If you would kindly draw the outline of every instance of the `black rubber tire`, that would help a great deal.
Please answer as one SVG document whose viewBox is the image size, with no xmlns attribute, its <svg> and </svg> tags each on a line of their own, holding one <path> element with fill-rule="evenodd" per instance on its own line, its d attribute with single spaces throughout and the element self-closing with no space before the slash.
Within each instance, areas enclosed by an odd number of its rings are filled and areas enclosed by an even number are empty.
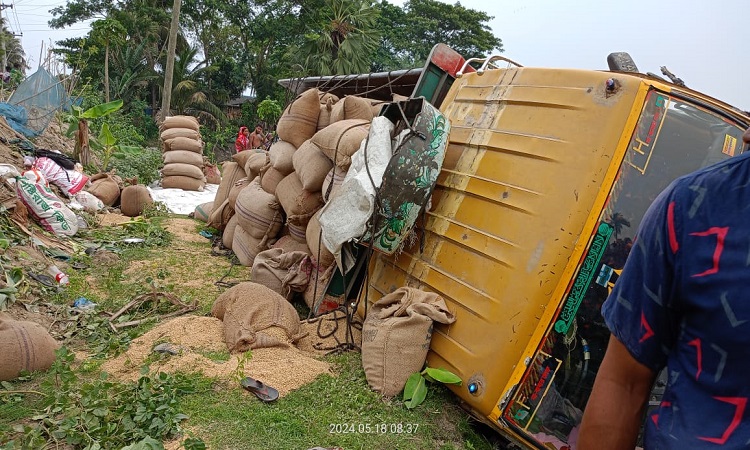
<svg viewBox="0 0 750 450">
<path fill-rule="evenodd" d="M 615 52 L 608 55 L 607 60 L 608 66 L 611 71 L 625 72 L 629 72 L 638 73 L 639 71 L 635 63 L 631 57 L 627 52 Z"/>
</svg>

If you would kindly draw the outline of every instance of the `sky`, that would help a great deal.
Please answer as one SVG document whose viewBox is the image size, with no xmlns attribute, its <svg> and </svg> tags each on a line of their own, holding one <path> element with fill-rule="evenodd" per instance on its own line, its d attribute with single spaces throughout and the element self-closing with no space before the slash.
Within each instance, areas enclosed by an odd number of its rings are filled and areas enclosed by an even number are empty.
<svg viewBox="0 0 750 450">
<path fill-rule="evenodd" d="M 743 83 L 750 73 L 750 58 L 744 55 L 750 35 L 750 0 L 621 0 L 617 2 L 606 0 L 461 0 L 464 7 L 483 11 L 494 17 L 489 23 L 493 33 L 503 41 L 503 55 L 525 66 L 552 67 L 607 70 L 606 56 L 611 52 L 626 51 L 632 56 L 640 71 L 661 74 L 660 67 L 665 66 L 690 87 L 745 110 L 750 110 L 750 89 Z M 38 66 L 42 49 L 48 49 L 53 41 L 87 34 L 88 25 L 77 24 L 65 30 L 50 30 L 46 24 L 51 17 L 48 11 L 56 6 L 65 5 L 65 0 L 2 0 L 15 6 L 1 11 L 13 32 L 23 33 L 21 40 L 33 71 Z M 396 4 L 403 4 L 403 0 L 389 0 Z"/>
</svg>

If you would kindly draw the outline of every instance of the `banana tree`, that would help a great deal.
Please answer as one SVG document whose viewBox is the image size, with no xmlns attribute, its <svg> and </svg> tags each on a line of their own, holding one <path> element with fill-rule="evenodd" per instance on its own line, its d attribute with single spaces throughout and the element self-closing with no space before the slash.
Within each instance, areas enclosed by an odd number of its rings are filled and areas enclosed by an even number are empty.
<svg viewBox="0 0 750 450">
<path fill-rule="evenodd" d="M 101 153 L 100 164 L 99 171 L 103 172 L 107 171 L 111 157 L 121 158 L 128 154 L 136 154 L 142 150 L 142 147 L 119 145 L 117 143 L 117 138 L 112 134 L 108 124 L 104 123 L 101 128 L 98 138 L 91 140 L 91 145 L 93 148 Z"/>
<path fill-rule="evenodd" d="M 110 102 L 99 104 L 84 111 L 80 106 L 72 106 L 71 113 L 68 117 L 67 120 L 69 126 L 66 132 L 66 136 L 70 138 L 75 134 L 74 158 L 78 159 L 84 166 L 91 164 L 91 150 L 89 140 L 89 129 L 88 120 L 104 117 L 122 108 L 123 104 L 123 100 L 116 100 Z"/>
</svg>

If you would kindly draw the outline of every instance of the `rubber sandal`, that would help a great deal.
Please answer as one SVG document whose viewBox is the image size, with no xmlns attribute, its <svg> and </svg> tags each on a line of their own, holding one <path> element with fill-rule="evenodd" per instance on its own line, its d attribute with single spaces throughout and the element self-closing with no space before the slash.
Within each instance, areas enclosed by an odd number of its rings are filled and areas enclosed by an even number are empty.
<svg viewBox="0 0 750 450">
<path fill-rule="evenodd" d="M 53 278 L 49 276 L 44 274 L 40 274 L 29 272 L 28 275 L 31 278 L 37 281 L 41 284 L 48 287 L 55 287 L 58 285 Z"/>
<path fill-rule="evenodd" d="M 279 395 L 278 391 L 274 388 L 264 384 L 260 381 L 250 377 L 245 377 L 240 381 L 241 386 L 246 390 L 252 393 L 262 401 L 265 402 L 272 402 L 278 399 Z"/>
</svg>

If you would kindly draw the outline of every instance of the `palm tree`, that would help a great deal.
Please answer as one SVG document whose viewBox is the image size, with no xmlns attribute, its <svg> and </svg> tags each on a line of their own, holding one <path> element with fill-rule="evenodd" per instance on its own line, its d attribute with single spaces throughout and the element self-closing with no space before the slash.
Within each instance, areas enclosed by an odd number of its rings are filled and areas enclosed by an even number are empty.
<svg viewBox="0 0 750 450">
<path fill-rule="evenodd" d="M 306 69 L 311 73 L 318 75 L 349 74 L 368 72 L 371 64 L 371 56 L 379 44 L 379 37 L 375 27 L 379 11 L 369 0 L 326 0 L 324 7 L 320 10 L 317 28 L 313 33 L 306 36 L 306 41 L 300 49 L 304 60 Z"/>
<path fill-rule="evenodd" d="M 137 45 L 128 45 L 117 47 L 113 54 L 112 63 L 111 90 L 113 97 L 123 99 L 127 105 L 132 98 L 136 96 L 138 90 L 148 86 L 148 82 L 159 77 L 148 64 L 144 51 L 147 42 L 143 41 Z"/>
<path fill-rule="evenodd" d="M 631 223 L 620 213 L 615 211 L 610 218 L 611 225 L 613 226 L 615 239 L 617 239 L 619 235 L 622 231 L 623 226 L 630 227 Z"/>
<path fill-rule="evenodd" d="M 28 68 L 27 62 L 24 56 L 26 56 L 20 41 L 12 31 L 7 28 L 4 18 L 0 18 L 0 56 L 5 63 L 6 66 L 9 66 L 23 72 Z M 1 70 L 5 70 L 4 66 Z"/>
<path fill-rule="evenodd" d="M 194 47 L 187 47 L 175 56 L 171 105 L 169 114 L 186 115 L 193 115 L 199 118 L 217 123 L 226 119 L 225 115 L 222 111 L 211 99 L 209 94 L 202 89 L 202 80 L 208 68 L 201 66 L 193 66 L 198 50 Z M 162 87 L 163 85 L 163 73 L 162 75 Z"/>
</svg>

